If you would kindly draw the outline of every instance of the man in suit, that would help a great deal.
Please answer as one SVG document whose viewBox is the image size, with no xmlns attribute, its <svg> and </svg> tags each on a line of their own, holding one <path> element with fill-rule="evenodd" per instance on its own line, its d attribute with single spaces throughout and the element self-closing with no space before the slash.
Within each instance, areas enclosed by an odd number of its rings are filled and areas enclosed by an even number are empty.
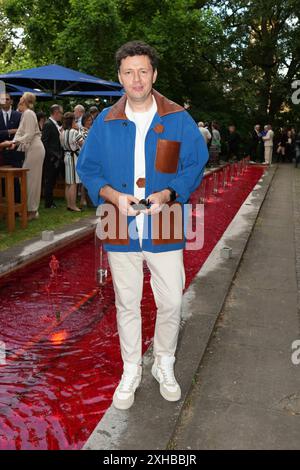
<svg viewBox="0 0 300 470">
<path fill-rule="evenodd" d="M 263 145 L 262 136 L 260 130 L 260 125 L 256 124 L 253 129 L 251 136 L 251 147 L 250 152 L 252 161 L 260 161 L 261 159 L 261 153 L 262 155 L 261 149 Z"/>
<path fill-rule="evenodd" d="M 57 208 L 53 200 L 53 192 L 57 177 L 63 163 L 63 153 L 60 141 L 60 125 L 63 114 L 63 107 L 57 104 L 53 104 L 50 109 L 50 117 L 45 124 L 42 131 L 42 141 L 46 150 L 43 169 L 44 179 L 44 188 L 45 208 Z"/>
<path fill-rule="evenodd" d="M 13 140 L 15 134 L 19 126 L 20 121 L 22 114 L 19 112 L 12 109 L 13 102 L 10 95 L 6 92 L 5 99 L 5 103 L 1 105 L 0 114 L 0 143 L 6 141 Z M 23 164 L 25 155 L 24 156 L 24 152 L 13 150 L 6 149 L 2 151 L 3 165 L 9 165 L 16 168 L 21 168 Z M 19 181 L 16 177 L 15 182 L 15 201 L 20 203 L 20 188 Z"/>
<path fill-rule="evenodd" d="M 270 124 L 269 124 L 265 126 L 267 132 L 266 133 L 262 138 L 264 142 L 264 160 L 263 164 L 269 165 L 273 164 L 272 163 L 273 145 L 274 133 Z"/>
</svg>

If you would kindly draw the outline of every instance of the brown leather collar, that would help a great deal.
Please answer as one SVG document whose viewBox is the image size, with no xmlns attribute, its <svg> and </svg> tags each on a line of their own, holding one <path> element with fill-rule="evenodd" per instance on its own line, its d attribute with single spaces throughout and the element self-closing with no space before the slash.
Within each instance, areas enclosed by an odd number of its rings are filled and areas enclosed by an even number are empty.
<svg viewBox="0 0 300 470">
<path fill-rule="evenodd" d="M 168 99 L 153 89 L 152 92 L 157 104 L 157 111 L 160 117 L 170 114 L 184 111 L 184 108 Z M 126 95 L 124 95 L 113 105 L 104 120 L 107 121 L 120 119 L 125 121 L 127 118 L 125 111 L 126 102 L 127 98 Z"/>
</svg>

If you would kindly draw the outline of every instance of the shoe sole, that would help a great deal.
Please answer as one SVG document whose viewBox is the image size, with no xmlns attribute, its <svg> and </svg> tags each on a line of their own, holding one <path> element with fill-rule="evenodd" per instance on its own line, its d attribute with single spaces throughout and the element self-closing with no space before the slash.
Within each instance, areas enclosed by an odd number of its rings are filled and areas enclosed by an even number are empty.
<svg viewBox="0 0 300 470">
<path fill-rule="evenodd" d="M 131 408 L 134 403 L 134 400 L 135 396 L 133 396 L 133 398 L 132 402 L 128 405 L 122 404 L 122 402 L 120 402 L 117 404 L 115 403 L 114 396 L 113 399 L 113 404 L 115 408 L 119 410 L 123 410 L 123 411 L 128 409 Z M 135 394 L 140 385 L 140 382 L 139 384 L 136 388 L 134 394 Z"/>
<path fill-rule="evenodd" d="M 116 409 L 121 410 L 123 411 L 131 408 L 134 403 L 134 398 L 132 402 L 132 403 L 128 405 L 123 405 L 119 403 L 117 404 L 116 404 L 113 399 L 113 404 Z"/>
<path fill-rule="evenodd" d="M 156 375 L 154 367 L 152 367 L 151 372 L 154 378 L 156 379 L 160 386 L 160 393 L 165 400 L 168 401 L 172 402 L 179 401 L 181 398 L 181 391 L 179 397 L 172 397 L 165 395 L 163 389 L 162 389 L 160 381 L 157 375 Z"/>
</svg>

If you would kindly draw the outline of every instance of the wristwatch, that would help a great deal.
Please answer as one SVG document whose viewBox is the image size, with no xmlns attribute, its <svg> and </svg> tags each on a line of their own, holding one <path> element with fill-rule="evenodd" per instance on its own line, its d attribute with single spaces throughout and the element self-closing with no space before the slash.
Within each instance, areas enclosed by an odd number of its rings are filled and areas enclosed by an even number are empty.
<svg viewBox="0 0 300 470">
<path fill-rule="evenodd" d="M 172 202 L 176 200 L 177 196 L 176 192 L 173 188 L 169 187 L 165 188 L 170 191 L 170 202 Z"/>
</svg>

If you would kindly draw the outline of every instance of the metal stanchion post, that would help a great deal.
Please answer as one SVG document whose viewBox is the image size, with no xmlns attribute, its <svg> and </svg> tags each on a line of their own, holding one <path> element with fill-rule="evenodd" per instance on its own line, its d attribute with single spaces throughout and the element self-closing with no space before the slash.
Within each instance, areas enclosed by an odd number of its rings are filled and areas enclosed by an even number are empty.
<svg viewBox="0 0 300 470">
<path fill-rule="evenodd" d="M 218 194 L 218 173 L 216 170 L 213 174 L 213 194 Z"/>
<path fill-rule="evenodd" d="M 99 286 L 103 286 L 106 282 L 108 273 L 108 267 L 107 254 L 103 246 L 103 241 L 97 236 L 97 232 L 96 230 L 95 237 L 95 267 L 96 281 Z"/>
<path fill-rule="evenodd" d="M 206 200 L 205 196 L 206 188 L 207 178 L 203 178 L 203 179 L 201 183 L 200 188 L 199 203 L 205 204 L 205 198 Z"/>
</svg>

